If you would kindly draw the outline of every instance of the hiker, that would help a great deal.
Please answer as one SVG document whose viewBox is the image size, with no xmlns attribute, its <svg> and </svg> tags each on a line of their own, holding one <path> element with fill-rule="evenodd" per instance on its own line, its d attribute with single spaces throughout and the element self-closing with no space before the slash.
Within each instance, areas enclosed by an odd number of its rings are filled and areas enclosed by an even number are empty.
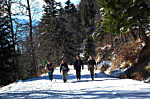
<svg viewBox="0 0 150 99">
<path fill-rule="evenodd" d="M 53 79 L 54 66 L 50 61 L 49 61 L 47 63 L 47 67 L 49 78 L 52 82 Z"/>
<path fill-rule="evenodd" d="M 91 79 L 94 80 L 94 70 L 96 67 L 96 63 L 92 56 L 89 56 L 88 66 L 88 70 L 89 70 L 91 75 Z"/>
<path fill-rule="evenodd" d="M 76 56 L 76 59 L 74 63 L 74 68 L 76 71 L 76 76 L 77 80 L 80 80 L 81 78 L 81 66 L 83 70 L 84 68 L 83 63 L 81 59 L 80 60 L 80 56 Z"/>
<path fill-rule="evenodd" d="M 64 61 L 63 59 L 60 65 L 60 74 L 62 71 L 63 77 L 64 84 L 67 80 L 68 74 L 69 69 L 68 66 Z"/>
</svg>

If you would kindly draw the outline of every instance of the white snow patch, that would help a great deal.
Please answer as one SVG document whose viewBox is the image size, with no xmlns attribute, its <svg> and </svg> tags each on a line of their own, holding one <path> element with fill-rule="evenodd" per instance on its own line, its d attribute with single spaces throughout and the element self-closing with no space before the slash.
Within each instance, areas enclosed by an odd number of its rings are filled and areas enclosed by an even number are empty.
<svg viewBox="0 0 150 99">
<path fill-rule="evenodd" d="M 89 72 L 86 65 L 85 64 L 85 69 L 81 71 L 82 77 L 80 81 L 76 81 L 75 71 L 73 68 L 73 66 L 69 66 L 70 70 L 67 83 L 63 83 L 62 79 L 62 75 L 60 73 L 59 68 L 58 66 L 54 72 L 54 79 L 52 82 L 48 79 L 48 75 L 46 74 L 45 74 L 38 78 L 29 79 L 24 81 L 20 81 L 16 82 L 4 87 L 0 88 L 0 99 L 69 99 L 85 99 L 83 98 L 92 99 L 135 99 L 133 98 L 140 99 L 149 99 L 150 97 L 150 84 L 132 80 L 130 79 L 125 79 L 111 78 L 106 75 L 103 73 L 98 73 L 98 71 L 95 71 L 96 73 L 94 81 L 91 80 Z"/>
</svg>

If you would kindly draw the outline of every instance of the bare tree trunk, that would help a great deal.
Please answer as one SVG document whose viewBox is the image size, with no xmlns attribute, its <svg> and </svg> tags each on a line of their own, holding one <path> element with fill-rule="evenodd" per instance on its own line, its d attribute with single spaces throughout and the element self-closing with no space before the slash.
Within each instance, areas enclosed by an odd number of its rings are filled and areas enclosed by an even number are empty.
<svg viewBox="0 0 150 99">
<path fill-rule="evenodd" d="M 18 77 L 17 71 L 17 67 L 16 64 L 17 66 L 16 62 L 17 64 L 16 59 L 16 55 L 15 57 L 16 53 L 16 50 L 15 49 L 16 43 L 14 31 L 13 23 L 12 18 L 11 5 L 11 0 L 8 0 L 8 6 L 7 4 L 8 8 L 8 13 L 9 17 L 10 23 L 11 28 L 10 26 L 11 32 L 11 37 L 12 41 L 13 45 L 12 43 L 13 51 L 14 54 L 12 60 L 13 58 L 13 63 L 14 65 L 13 66 L 15 75 L 15 79 L 19 78 Z"/>
<path fill-rule="evenodd" d="M 32 22 L 31 12 L 29 0 L 27 0 L 27 8 L 29 16 L 29 24 L 30 30 L 29 34 L 30 40 L 31 52 L 30 52 L 32 59 L 31 63 L 32 67 L 32 73 L 34 76 L 37 72 L 36 62 L 34 50 L 33 43 L 33 36 L 32 29 L 33 31 Z"/>
<path fill-rule="evenodd" d="M 11 0 L 9 0 L 8 3 L 8 12 L 11 25 L 11 36 L 13 43 L 13 49 L 15 53 L 15 36 L 13 26 L 12 17 L 11 13 L 12 15 L 11 10 Z"/>
</svg>

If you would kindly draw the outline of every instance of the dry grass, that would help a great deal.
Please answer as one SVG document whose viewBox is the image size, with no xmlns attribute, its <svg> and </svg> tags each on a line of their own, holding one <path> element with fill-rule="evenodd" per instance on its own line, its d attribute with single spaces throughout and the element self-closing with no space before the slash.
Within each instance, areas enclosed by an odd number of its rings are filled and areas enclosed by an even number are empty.
<svg viewBox="0 0 150 99">
<path fill-rule="evenodd" d="M 126 43 L 122 46 L 120 51 L 115 57 L 112 61 L 112 65 L 110 71 L 111 71 L 119 67 L 124 68 L 126 68 L 132 65 L 132 64 L 137 62 L 139 56 L 138 56 L 140 52 L 145 45 L 143 41 L 141 40 L 136 40 L 138 41 L 133 41 Z"/>
<path fill-rule="evenodd" d="M 0 85 L 0 88 L 4 87 L 4 85 Z"/>
<path fill-rule="evenodd" d="M 132 79 L 136 80 L 140 80 L 141 81 L 145 79 L 143 78 L 142 74 L 143 76 L 142 72 L 136 72 L 132 75 L 134 75 L 134 78 Z"/>
<path fill-rule="evenodd" d="M 146 65 L 145 69 L 150 72 L 150 61 L 147 66 Z"/>
<path fill-rule="evenodd" d="M 108 64 L 104 64 L 103 66 L 99 68 L 99 71 L 102 72 L 106 71 L 109 67 L 109 65 Z"/>
<path fill-rule="evenodd" d="M 108 56 L 111 56 L 111 63 L 112 61 L 111 67 L 107 68 L 107 65 L 105 68 L 105 66 L 99 69 L 101 71 L 99 72 L 104 72 L 108 74 L 112 72 L 114 70 L 118 68 L 122 68 L 124 69 L 130 67 L 129 73 L 127 70 L 126 78 L 131 78 L 137 80 L 143 80 L 150 76 L 150 44 L 147 44 L 143 41 L 139 39 L 135 41 L 132 41 L 128 42 L 123 44 L 125 45 L 117 45 L 120 47 L 110 48 L 114 50 L 108 50 L 104 49 L 103 52 L 101 49 L 97 49 L 99 53 L 98 54 L 99 57 L 95 58 L 98 60 L 102 61 L 104 60 L 99 59 L 102 54 L 105 56 L 104 59 L 106 58 L 107 60 L 109 59 Z"/>
</svg>

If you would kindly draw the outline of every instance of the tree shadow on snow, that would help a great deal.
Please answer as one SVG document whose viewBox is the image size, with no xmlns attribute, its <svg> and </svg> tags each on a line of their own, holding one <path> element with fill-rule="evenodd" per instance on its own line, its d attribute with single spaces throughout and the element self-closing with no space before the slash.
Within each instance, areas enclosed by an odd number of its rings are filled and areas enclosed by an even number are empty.
<svg viewBox="0 0 150 99">
<path fill-rule="evenodd" d="M 76 81 L 71 82 L 74 83 L 82 82 L 86 82 L 99 81 L 104 81 L 102 80 L 81 80 L 83 79 Z"/>
<path fill-rule="evenodd" d="M 45 76 L 36 77 L 38 78 L 33 78 L 26 80 L 24 80 L 24 82 L 28 82 L 38 80 L 49 80 L 49 79 L 48 75 L 43 75 Z M 53 75 L 53 78 L 56 79 L 62 79 L 62 75 L 55 75 L 57 74 Z"/>
<path fill-rule="evenodd" d="M 37 78 L 32 78 L 32 79 L 24 80 L 23 82 L 30 82 L 30 81 L 35 81 L 35 80 L 44 80 L 45 79 L 45 80 L 49 80 L 49 78 L 48 75 L 45 75 Z M 108 78 L 108 80 L 114 80 L 115 79 L 103 73 L 97 73 L 95 74 L 95 78 Z M 56 79 L 57 80 L 58 79 L 58 80 L 61 80 L 62 79 L 62 74 L 55 74 L 53 75 L 53 79 Z M 81 75 L 81 79 L 91 79 L 91 77 L 90 74 L 86 74 L 86 75 Z M 76 79 L 76 75 L 73 75 L 73 74 L 68 74 L 68 80 L 73 80 L 73 79 Z M 87 81 L 90 81 L 90 80 L 87 80 Z M 116 79 L 118 79 L 117 77 Z M 85 82 L 84 80 L 83 82 Z M 98 80 L 101 81 L 101 80 Z M 107 79 L 106 79 L 107 80 Z"/>
<path fill-rule="evenodd" d="M 120 90 L 113 92 L 115 91 L 106 91 L 100 88 L 98 89 L 100 90 L 89 90 L 85 89 L 77 90 L 66 90 L 68 91 L 64 90 L 38 90 L 40 91 L 36 90 L 20 92 L 15 92 L 0 94 L 0 99 L 16 99 L 20 98 L 29 99 L 79 99 L 83 98 L 94 99 L 99 99 L 103 98 L 107 99 L 118 98 L 135 98 L 139 99 L 146 98 L 148 99 L 150 96 L 150 92 L 144 92 L 128 91 L 118 91 Z"/>
<path fill-rule="evenodd" d="M 40 77 L 34 78 L 29 79 L 27 80 L 22 81 L 24 82 L 28 82 L 38 80 L 49 80 L 49 79 L 48 75 L 45 75 Z M 53 77 L 53 79 L 56 79 L 61 80 L 62 79 L 62 75 L 60 74 L 54 74 Z M 75 79 L 76 79 L 76 76 L 71 74 L 68 75 L 68 80 Z"/>
</svg>

